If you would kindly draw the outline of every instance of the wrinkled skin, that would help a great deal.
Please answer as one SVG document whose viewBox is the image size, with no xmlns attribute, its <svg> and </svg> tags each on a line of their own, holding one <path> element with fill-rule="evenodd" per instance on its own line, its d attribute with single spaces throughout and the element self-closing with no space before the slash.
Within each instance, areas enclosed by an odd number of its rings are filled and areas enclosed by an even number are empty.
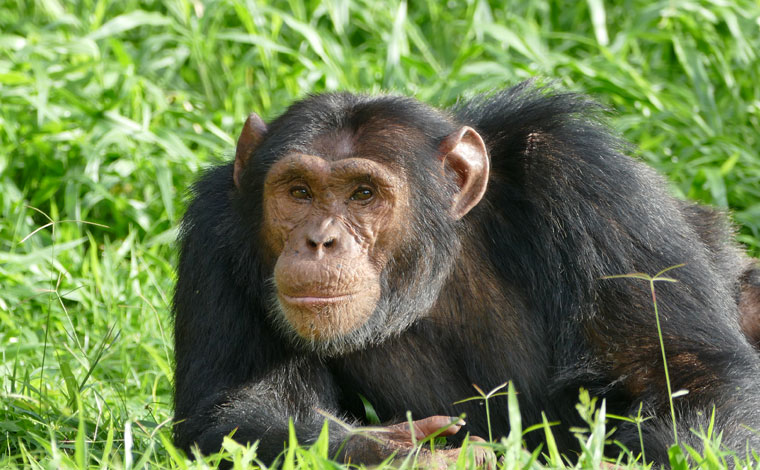
<svg viewBox="0 0 760 470">
<path fill-rule="evenodd" d="M 389 455 L 396 453 L 403 456 L 414 450 L 413 443 L 436 437 L 450 437 L 456 435 L 465 423 L 457 417 L 437 416 L 432 416 L 424 419 L 413 421 L 411 427 L 408 422 L 404 422 L 382 428 L 348 440 L 345 455 L 349 456 L 348 461 L 355 456 L 359 462 L 363 454 L 376 455 L 380 454 Z M 433 451 L 423 448 L 418 451 L 417 460 L 418 464 L 425 468 L 445 469 L 458 460 L 462 448 L 437 449 Z M 482 467 L 495 468 L 495 457 L 490 448 L 477 445 L 485 440 L 477 436 L 470 436 L 469 441 L 475 445 L 470 446 L 472 462 L 476 467 Z M 414 440 L 411 436 L 414 431 Z"/>
<path fill-rule="evenodd" d="M 364 159 L 346 159 L 330 162 L 319 157 L 306 155 L 290 155 L 277 162 L 267 175 L 264 194 L 265 206 L 264 237 L 277 260 L 274 271 L 278 302 L 284 318 L 300 337 L 313 341 L 345 335 L 364 323 L 373 312 L 380 295 L 380 276 L 399 240 L 400 217 L 406 212 L 407 196 L 399 178 L 381 165 Z"/>
</svg>

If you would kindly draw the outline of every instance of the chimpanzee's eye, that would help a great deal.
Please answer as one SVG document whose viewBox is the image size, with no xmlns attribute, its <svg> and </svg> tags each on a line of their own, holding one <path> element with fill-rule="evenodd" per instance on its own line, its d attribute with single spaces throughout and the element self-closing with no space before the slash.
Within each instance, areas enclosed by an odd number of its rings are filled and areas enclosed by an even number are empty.
<svg viewBox="0 0 760 470">
<path fill-rule="evenodd" d="M 364 187 L 360 187 L 351 195 L 350 200 L 355 201 L 366 201 L 370 200 L 373 196 L 373 192 L 370 188 Z"/>
<path fill-rule="evenodd" d="M 308 189 L 304 186 L 295 186 L 290 189 L 290 194 L 293 198 L 307 200 L 312 197 Z"/>
</svg>

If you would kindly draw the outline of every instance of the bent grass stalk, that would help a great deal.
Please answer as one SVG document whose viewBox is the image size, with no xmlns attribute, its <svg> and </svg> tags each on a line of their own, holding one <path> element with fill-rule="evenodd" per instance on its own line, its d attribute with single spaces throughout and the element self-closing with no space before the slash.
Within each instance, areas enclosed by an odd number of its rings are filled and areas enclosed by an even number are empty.
<svg viewBox="0 0 760 470">
<path fill-rule="evenodd" d="M 509 382 L 505 382 L 491 390 L 490 392 L 486 393 L 477 385 L 473 383 L 473 386 L 479 394 L 479 396 L 472 397 L 455 402 L 454 403 L 455 405 L 475 400 L 483 400 L 485 405 L 487 423 L 488 427 L 489 442 L 493 442 L 491 422 L 490 416 L 489 399 L 493 397 L 507 395 L 507 392 L 496 393 L 498 392 L 509 384 Z"/>
<path fill-rule="evenodd" d="M 629 278 L 645 280 L 649 282 L 652 298 L 656 324 L 662 357 L 665 377 L 672 422 L 674 435 L 674 444 L 678 445 L 678 440 L 677 427 L 673 400 L 674 396 L 672 392 L 662 331 L 659 316 L 658 306 L 655 287 L 655 282 L 679 282 L 675 279 L 662 276 L 662 275 L 671 270 L 682 267 L 686 264 L 682 263 L 662 270 L 653 276 L 643 273 L 635 273 L 619 275 L 604 276 L 602 279 L 616 279 Z M 678 396 L 683 394 L 679 392 Z"/>
</svg>

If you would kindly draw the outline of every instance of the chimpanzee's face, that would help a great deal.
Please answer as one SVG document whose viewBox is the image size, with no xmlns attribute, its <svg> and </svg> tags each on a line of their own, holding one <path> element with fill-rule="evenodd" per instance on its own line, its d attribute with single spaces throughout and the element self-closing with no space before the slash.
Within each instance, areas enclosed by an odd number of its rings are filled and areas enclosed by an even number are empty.
<svg viewBox="0 0 760 470">
<path fill-rule="evenodd" d="M 325 117 L 323 113 L 295 108 L 269 129 L 255 113 L 248 118 L 238 141 L 233 177 L 241 196 L 253 207 L 261 200 L 263 212 L 259 232 L 266 264 L 273 266 L 273 297 L 266 314 L 288 337 L 324 354 L 344 353 L 401 332 L 431 308 L 460 247 L 455 225 L 484 196 L 489 172 L 489 161 L 484 142 L 474 129 L 466 126 L 458 128 L 429 112 L 434 119 L 426 125 L 404 116 L 393 118 L 356 107 L 342 111 L 346 116 Z M 256 177 L 264 175 L 263 185 Z"/>
<path fill-rule="evenodd" d="M 280 158 L 267 173 L 264 189 L 264 240 L 275 257 L 274 280 L 278 308 L 291 329 L 301 338 L 314 342 L 329 341 L 349 334 L 366 323 L 375 309 L 381 294 L 381 274 L 403 237 L 403 222 L 408 213 L 408 191 L 402 175 L 383 164 L 364 158 L 327 159 L 318 156 L 293 153 Z"/>
</svg>

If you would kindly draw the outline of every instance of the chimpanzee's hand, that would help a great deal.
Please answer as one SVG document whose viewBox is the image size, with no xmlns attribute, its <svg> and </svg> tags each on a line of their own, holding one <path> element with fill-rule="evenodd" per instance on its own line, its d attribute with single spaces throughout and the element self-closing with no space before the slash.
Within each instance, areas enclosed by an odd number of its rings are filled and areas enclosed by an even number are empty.
<svg viewBox="0 0 760 470">
<path fill-rule="evenodd" d="M 436 437 L 444 437 L 451 436 L 457 433 L 465 423 L 457 417 L 439 416 L 433 416 L 410 423 L 404 422 L 381 428 L 352 437 L 347 443 L 344 455 L 345 460 L 354 460 L 362 462 L 381 461 L 395 452 L 399 456 L 404 456 L 414 451 L 414 441 L 421 441 L 432 435 Z M 419 450 L 417 462 L 424 467 L 434 469 L 445 469 L 457 460 L 462 448 L 442 449 L 433 451 L 424 448 Z M 486 447 L 472 446 L 476 466 L 489 465 L 495 461 L 492 451 Z M 485 442 L 482 438 L 475 436 L 470 436 L 470 442 Z M 411 438 L 414 431 L 414 439 Z"/>
</svg>

